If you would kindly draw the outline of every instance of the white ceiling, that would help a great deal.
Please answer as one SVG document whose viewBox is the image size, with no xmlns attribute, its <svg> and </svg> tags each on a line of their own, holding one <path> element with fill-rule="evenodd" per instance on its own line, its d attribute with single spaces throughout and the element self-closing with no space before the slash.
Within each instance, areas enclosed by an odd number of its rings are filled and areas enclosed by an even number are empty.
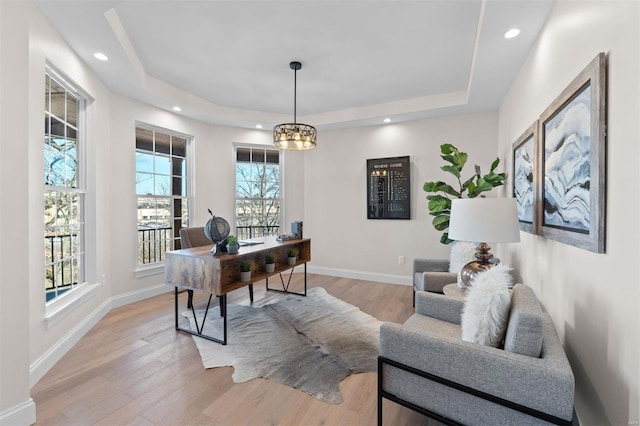
<svg viewBox="0 0 640 426">
<path fill-rule="evenodd" d="M 552 8 L 556 0 L 526 0 L 318 1 L 187 1 L 35 0 L 36 5 L 76 52 L 111 90 L 167 110 L 176 104 L 184 108 L 180 114 L 211 123 L 250 127 L 260 123 L 267 129 L 280 122 L 293 120 L 293 71 L 288 67 L 291 60 L 301 61 L 303 65 L 297 76 L 297 121 L 323 128 L 334 128 L 381 124 L 383 118 L 390 117 L 394 122 L 411 120 L 437 115 L 497 109 Z M 503 33 L 513 26 L 522 29 L 519 37 L 509 40 L 503 38 Z M 97 51 L 105 53 L 110 61 L 102 62 L 92 56 Z"/>
</svg>

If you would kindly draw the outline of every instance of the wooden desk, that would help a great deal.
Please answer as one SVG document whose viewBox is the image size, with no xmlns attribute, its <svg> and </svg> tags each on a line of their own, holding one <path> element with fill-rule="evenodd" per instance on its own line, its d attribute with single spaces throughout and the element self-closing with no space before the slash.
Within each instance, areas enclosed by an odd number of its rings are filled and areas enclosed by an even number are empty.
<svg viewBox="0 0 640 426">
<path fill-rule="evenodd" d="M 219 343 L 226 344 L 227 336 L 226 313 L 226 293 L 245 286 L 250 286 L 250 292 L 252 301 L 252 283 L 263 279 L 267 279 L 267 290 L 275 290 L 268 287 L 268 278 L 287 270 L 292 270 L 299 265 L 304 265 L 304 279 L 305 291 L 302 295 L 306 295 L 306 264 L 311 258 L 311 247 L 309 239 L 301 239 L 278 242 L 275 237 L 264 237 L 248 240 L 260 244 L 241 246 L 238 254 L 225 254 L 213 256 L 211 252 L 213 245 L 197 247 L 166 252 L 165 261 L 165 284 L 175 287 L 175 323 L 176 329 L 208 339 Z M 221 314 L 224 318 L 224 336 L 222 340 L 203 334 L 202 330 L 206 316 L 206 312 L 200 327 L 195 315 L 195 309 L 191 307 L 196 323 L 196 332 L 178 327 L 178 288 L 204 292 L 210 294 L 207 312 L 213 295 L 219 298 Z M 240 264 L 243 260 L 250 263 L 252 272 L 251 281 L 247 282 L 240 281 Z M 276 263 L 275 272 L 266 272 L 264 257 L 265 253 L 270 253 L 274 256 Z M 294 247 L 297 252 L 296 265 L 287 264 L 287 250 Z M 284 290 L 276 290 L 290 293 L 280 275 Z"/>
</svg>

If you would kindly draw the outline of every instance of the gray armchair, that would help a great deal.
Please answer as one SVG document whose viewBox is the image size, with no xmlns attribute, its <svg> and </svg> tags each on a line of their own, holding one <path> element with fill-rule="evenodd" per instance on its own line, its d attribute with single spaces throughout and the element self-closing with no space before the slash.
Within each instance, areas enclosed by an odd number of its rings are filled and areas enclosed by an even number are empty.
<svg viewBox="0 0 640 426">
<path fill-rule="evenodd" d="M 542 312 L 540 304 L 532 290 L 525 285 L 517 284 L 512 291 L 511 307 L 503 350 L 461 340 L 460 319 L 464 302 L 434 293 L 418 292 L 416 299 L 416 313 L 403 325 L 383 323 L 380 332 L 380 347 L 378 367 L 378 425 L 382 423 L 382 400 L 387 398 L 446 424 L 488 425 L 579 424 L 574 409 L 575 382 L 572 371 L 549 315 Z"/>
<path fill-rule="evenodd" d="M 426 259 L 416 258 L 413 263 L 413 307 L 415 303 L 416 292 L 421 291 L 425 291 L 439 293 L 443 293 L 443 287 L 448 284 L 456 282 L 458 274 L 449 272 L 449 260 L 443 259 Z"/>
</svg>

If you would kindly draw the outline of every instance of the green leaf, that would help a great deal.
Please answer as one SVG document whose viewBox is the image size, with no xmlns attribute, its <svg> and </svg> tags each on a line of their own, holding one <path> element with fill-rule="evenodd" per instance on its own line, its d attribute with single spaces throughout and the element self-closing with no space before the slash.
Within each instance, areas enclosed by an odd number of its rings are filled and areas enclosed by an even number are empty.
<svg viewBox="0 0 640 426">
<path fill-rule="evenodd" d="M 455 241 L 448 238 L 448 233 L 446 232 L 444 232 L 441 237 L 440 242 L 443 244 L 449 244 L 453 242 Z"/>
<path fill-rule="evenodd" d="M 477 182 L 477 185 L 476 192 L 480 193 L 481 192 L 490 191 L 493 187 L 492 185 L 484 180 L 484 178 L 479 178 Z"/>
<path fill-rule="evenodd" d="M 475 182 L 473 182 L 473 180 L 475 177 L 474 175 L 468 182 L 469 182 L 467 186 L 469 194 L 471 194 L 475 192 L 476 186 Z M 470 196 L 471 198 L 471 195 Z"/>
<path fill-rule="evenodd" d="M 460 178 L 460 169 L 458 168 L 459 167 L 446 165 L 441 167 L 441 170 L 448 172 L 454 175 L 455 177 Z"/>
<path fill-rule="evenodd" d="M 449 224 L 449 214 L 444 214 L 437 216 L 433 219 L 432 223 L 435 229 L 439 231 L 442 231 L 448 228 Z"/>
<path fill-rule="evenodd" d="M 446 210 L 450 210 L 451 204 L 451 200 L 443 196 L 430 196 L 428 204 L 428 208 L 431 213 L 440 213 Z"/>
<path fill-rule="evenodd" d="M 454 162 L 454 157 L 450 155 L 442 155 L 441 158 L 446 161 L 452 164 L 456 164 Z"/>
<path fill-rule="evenodd" d="M 459 168 L 461 171 L 462 169 L 466 163 L 468 158 L 468 154 L 463 152 L 458 152 L 453 156 L 454 158 L 453 164 Z"/>
<path fill-rule="evenodd" d="M 472 183 L 476 176 L 475 175 L 471 177 L 466 181 L 462 184 L 463 193 L 468 187 Z"/>
<path fill-rule="evenodd" d="M 492 173 L 488 174 L 484 176 L 484 180 L 489 183 L 492 187 L 495 187 L 500 186 L 504 184 L 505 174 L 503 173 L 498 174 L 492 172 Z"/>
<path fill-rule="evenodd" d="M 500 162 L 499 158 L 496 158 L 493 163 L 492 163 L 490 168 L 490 172 L 492 172 L 496 169 Z"/>
<path fill-rule="evenodd" d="M 435 188 L 436 187 L 435 182 L 425 182 L 423 186 L 423 191 L 428 192 L 434 192 L 436 191 Z"/>
<path fill-rule="evenodd" d="M 441 191 L 447 194 L 452 195 L 456 197 L 461 198 L 461 194 L 448 184 L 443 184 L 445 185 L 441 185 L 437 188 Z"/>
<path fill-rule="evenodd" d="M 441 152 L 441 153 L 445 155 L 449 155 L 457 151 L 458 151 L 456 147 L 451 144 L 443 144 L 440 146 Z"/>
</svg>

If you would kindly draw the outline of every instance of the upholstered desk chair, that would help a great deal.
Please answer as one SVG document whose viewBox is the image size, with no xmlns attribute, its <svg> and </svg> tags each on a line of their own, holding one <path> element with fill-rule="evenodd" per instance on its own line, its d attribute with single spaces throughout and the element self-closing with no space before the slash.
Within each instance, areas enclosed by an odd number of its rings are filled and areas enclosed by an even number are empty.
<svg viewBox="0 0 640 426">
<path fill-rule="evenodd" d="M 182 228 L 180 231 L 181 248 L 185 249 L 186 248 L 198 247 L 208 245 L 212 245 L 212 242 L 205 236 L 204 227 L 193 227 L 191 228 Z M 193 290 L 187 290 L 188 294 L 188 300 L 187 307 L 192 309 L 193 295 Z M 253 284 L 249 284 L 250 299 L 253 303 Z"/>
<path fill-rule="evenodd" d="M 192 228 L 182 228 L 180 231 L 181 248 L 183 249 L 208 245 L 211 245 L 212 243 L 206 236 L 204 231 L 204 227 L 194 227 Z M 193 290 L 187 290 L 188 294 L 188 298 L 187 307 L 192 309 L 193 295 Z"/>
</svg>

